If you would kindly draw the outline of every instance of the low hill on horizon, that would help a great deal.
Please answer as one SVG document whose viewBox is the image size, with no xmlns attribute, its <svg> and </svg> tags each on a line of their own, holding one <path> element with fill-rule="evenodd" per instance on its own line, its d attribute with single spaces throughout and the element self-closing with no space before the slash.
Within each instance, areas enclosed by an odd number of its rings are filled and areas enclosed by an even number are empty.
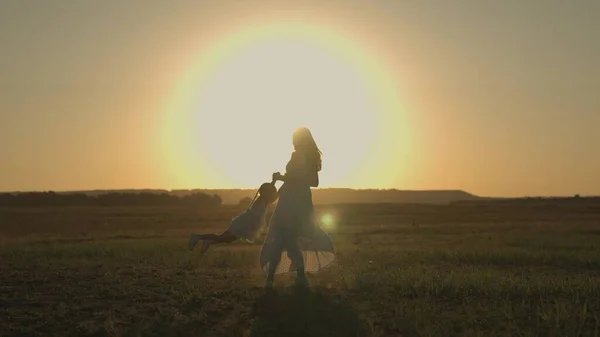
<svg viewBox="0 0 600 337">
<path fill-rule="evenodd" d="M 414 203 L 437 204 L 444 204 L 456 201 L 471 201 L 480 200 L 481 198 L 472 194 L 459 190 L 397 190 L 393 189 L 387 190 L 365 189 L 337 188 L 325 188 L 321 189 L 313 189 L 313 202 L 316 204 L 340 204 L 363 203 Z M 257 190 L 227 189 L 203 189 L 194 191 L 220 195 L 225 204 L 237 203 L 239 200 L 247 197 L 252 198 Z M 178 191 L 172 191 L 172 193 L 178 193 Z"/>
<path fill-rule="evenodd" d="M 434 204 L 446 204 L 458 201 L 471 201 L 484 200 L 489 199 L 477 196 L 461 190 L 405 190 L 389 189 L 385 190 L 371 189 L 333 188 L 323 188 L 321 189 L 313 189 L 313 199 L 315 204 L 388 203 L 411 203 Z M 83 193 L 87 195 L 99 195 L 109 193 L 166 193 L 179 196 L 185 196 L 194 193 L 204 193 L 221 197 L 223 204 L 238 204 L 243 198 L 253 198 L 256 192 L 256 189 L 199 189 L 177 190 L 145 189 L 123 189 L 121 190 L 103 190 L 73 191 L 55 192 L 60 194 L 75 193 Z"/>
</svg>

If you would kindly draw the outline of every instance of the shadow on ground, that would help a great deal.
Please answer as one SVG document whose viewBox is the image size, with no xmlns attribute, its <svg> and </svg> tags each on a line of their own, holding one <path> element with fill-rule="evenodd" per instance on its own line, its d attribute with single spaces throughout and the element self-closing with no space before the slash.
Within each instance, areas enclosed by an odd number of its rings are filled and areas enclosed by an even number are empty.
<svg viewBox="0 0 600 337">
<path fill-rule="evenodd" d="M 353 336 L 366 336 L 365 327 L 354 308 L 349 301 L 323 292 L 319 290 L 308 290 L 300 291 L 296 290 L 289 293 L 267 293 L 259 298 L 254 306 L 255 319 L 252 328 L 251 336 L 287 336 L 291 337 L 302 336 L 312 337 L 321 336 L 342 336 L 346 337 Z"/>
</svg>

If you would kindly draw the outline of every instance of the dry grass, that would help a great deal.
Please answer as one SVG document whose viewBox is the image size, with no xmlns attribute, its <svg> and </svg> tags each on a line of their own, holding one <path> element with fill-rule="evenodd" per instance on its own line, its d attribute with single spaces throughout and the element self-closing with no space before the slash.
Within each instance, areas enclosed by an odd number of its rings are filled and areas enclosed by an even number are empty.
<svg viewBox="0 0 600 337">
<path fill-rule="evenodd" d="M 312 293 L 297 293 L 290 287 L 292 280 L 290 276 L 278 278 L 278 294 L 268 297 L 261 288 L 264 278 L 256 264 L 260 246 L 237 243 L 216 248 L 202 258 L 186 249 L 189 231 L 219 231 L 239 209 L 227 208 L 204 212 L 188 208 L 102 208 L 26 208 L 0 209 L 0 336 L 600 336 L 600 215 L 593 206 L 569 204 L 547 207 L 521 205 L 463 206 L 354 205 L 324 207 L 320 211 L 334 213 L 339 222 L 330 231 L 339 253 L 338 264 L 312 277 Z"/>
</svg>

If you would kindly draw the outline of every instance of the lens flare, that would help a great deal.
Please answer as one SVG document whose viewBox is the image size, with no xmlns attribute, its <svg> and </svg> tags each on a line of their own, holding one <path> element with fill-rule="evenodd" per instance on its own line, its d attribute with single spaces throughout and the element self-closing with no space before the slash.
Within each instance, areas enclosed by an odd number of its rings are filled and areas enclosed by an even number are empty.
<svg viewBox="0 0 600 337">
<path fill-rule="evenodd" d="M 324 229 L 330 230 L 334 228 L 335 226 L 335 220 L 334 216 L 330 213 L 324 213 L 326 214 L 322 215 L 320 221 L 321 221 L 321 225 L 325 228 Z"/>
</svg>

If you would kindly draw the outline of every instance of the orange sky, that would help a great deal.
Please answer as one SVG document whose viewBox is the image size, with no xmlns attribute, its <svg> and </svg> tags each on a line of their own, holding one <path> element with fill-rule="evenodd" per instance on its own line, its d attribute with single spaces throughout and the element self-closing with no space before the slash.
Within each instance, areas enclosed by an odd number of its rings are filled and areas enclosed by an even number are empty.
<svg viewBox="0 0 600 337">
<path fill-rule="evenodd" d="M 288 60 L 320 72 L 299 84 L 282 78 L 278 87 L 247 69 L 233 71 L 233 64 L 255 64 L 241 50 L 229 64 L 224 55 L 212 72 L 229 75 L 232 83 L 247 82 L 247 88 L 281 90 L 280 96 L 303 103 L 287 110 L 275 105 L 280 120 L 293 120 L 290 110 L 311 109 L 298 122 L 312 123 L 311 112 L 330 122 L 315 126 L 315 136 L 325 147 L 323 187 L 334 186 L 415 189 L 462 189 L 479 195 L 498 196 L 600 194 L 600 131 L 600 38 L 600 2 L 591 0 L 530 2 L 513 0 L 499 1 L 303 1 L 281 7 L 281 3 L 266 1 L 131 1 L 76 2 L 75 1 L 2 1 L 0 10 L 0 191 L 141 188 L 170 188 L 232 187 L 234 183 L 253 188 L 285 165 L 291 136 L 286 133 L 292 122 L 275 131 L 277 147 L 252 152 L 255 166 L 230 143 L 249 145 L 244 129 L 208 139 L 212 124 L 189 106 L 231 109 L 230 119 L 245 118 L 241 110 L 262 111 L 267 99 L 252 107 L 249 100 L 228 106 L 225 101 L 239 99 L 246 89 L 228 92 L 209 80 L 207 70 L 190 79 L 205 86 L 182 85 L 187 74 L 212 55 L 221 41 L 272 21 L 294 20 L 321 28 L 324 36 L 331 36 L 332 62 L 341 66 L 330 72 L 317 47 Z M 348 139 L 371 126 L 367 135 L 353 141 Z M 319 83 L 324 83 L 322 91 L 307 92 Z M 239 166 L 248 166 L 252 174 L 243 175 Z M 187 102 L 176 101 L 185 88 Z M 319 110 L 319 103 L 331 104 L 332 109 Z M 212 168 L 197 166 L 202 162 L 217 163 Z M 245 158 L 243 164 L 225 158 Z M 304 73 L 304 67 L 292 75 L 298 77 Z M 320 33 L 306 39 L 318 41 Z M 356 86 L 342 86 L 356 79 Z M 278 158 L 266 158 L 275 151 Z M 309 64 L 305 57 L 316 57 Z"/>
</svg>

